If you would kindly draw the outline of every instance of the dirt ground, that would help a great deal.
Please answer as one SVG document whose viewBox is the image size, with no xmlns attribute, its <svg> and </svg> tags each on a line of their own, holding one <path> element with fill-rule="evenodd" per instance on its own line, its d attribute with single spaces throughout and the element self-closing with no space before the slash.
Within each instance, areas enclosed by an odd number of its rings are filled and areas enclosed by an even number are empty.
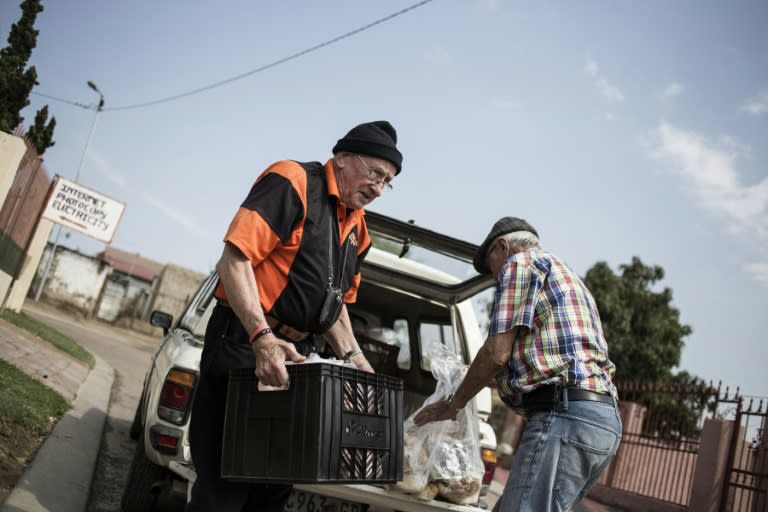
<svg viewBox="0 0 768 512">
<path fill-rule="evenodd" d="M 0 504 L 4 503 L 14 486 L 25 470 L 27 465 L 33 458 L 45 438 L 41 436 L 33 436 L 21 426 L 14 424 L 7 424 L 0 418 L 0 463 Z"/>
</svg>

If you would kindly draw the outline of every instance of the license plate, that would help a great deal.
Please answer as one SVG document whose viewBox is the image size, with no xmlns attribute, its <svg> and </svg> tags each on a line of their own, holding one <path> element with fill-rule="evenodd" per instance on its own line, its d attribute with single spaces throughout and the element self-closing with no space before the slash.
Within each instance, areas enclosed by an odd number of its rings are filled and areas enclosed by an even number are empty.
<svg viewBox="0 0 768 512">
<path fill-rule="evenodd" d="M 345 501 L 298 490 L 294 490 L 287 501 L 284 510 L 286 512 L 366 512 L 368 508 L 367 505 Z"/>
</svg>

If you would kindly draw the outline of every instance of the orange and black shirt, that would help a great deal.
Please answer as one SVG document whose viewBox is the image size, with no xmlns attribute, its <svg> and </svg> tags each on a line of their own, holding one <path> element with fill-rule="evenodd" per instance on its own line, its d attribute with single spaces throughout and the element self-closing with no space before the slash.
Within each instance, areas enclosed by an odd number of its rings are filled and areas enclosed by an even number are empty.
<svg viewBox="0 0 768 512">
<path fill-rule="evenodd" d="M 362 209 L 350 209 L 341 201 L 331 159 L 324 166 L 318 162 L 301 163 L 293 161 L 279 161 L 270 166 L 259 176 L 231 222 L 224 241 L 237 247 L 252 264 L 263 311 L 300 331 L 317 331 L 319 312 L 328 287 L 329 273 L 329 240 L 333 241 L 332 245 L 335 274 L 340 271 L 342 254 L 346 254 L 340 286 L 346 303 L 355 303 L 361 278 L 360 267 L 371 245 Z M 220 284 L 215 294 L 217 298 L 227 300 L 223 288 Z"/>
</svg>

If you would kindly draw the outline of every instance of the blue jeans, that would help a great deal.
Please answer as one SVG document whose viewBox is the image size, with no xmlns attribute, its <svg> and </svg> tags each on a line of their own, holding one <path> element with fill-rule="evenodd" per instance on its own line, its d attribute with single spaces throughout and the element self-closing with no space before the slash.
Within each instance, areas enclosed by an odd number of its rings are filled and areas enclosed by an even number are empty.
<svg viewBox="0 0 768 512">
<path fill-rule="evenodd" d="M 622 427 L 617 405 L 590 401 L 563 401 L 550 410 L 530 414 L 517 451 L 512 462 L 507 482 L 502 495 L 494 508 L 494 512 L 566 512 L 583 498 L 616 454 L 621 439 Z"/>
</svg>

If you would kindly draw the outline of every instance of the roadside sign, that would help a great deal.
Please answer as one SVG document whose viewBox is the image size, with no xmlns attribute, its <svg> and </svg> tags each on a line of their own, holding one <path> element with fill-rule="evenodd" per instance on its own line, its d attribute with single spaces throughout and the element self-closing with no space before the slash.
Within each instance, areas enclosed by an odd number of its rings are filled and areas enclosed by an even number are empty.
<svg viewBox="0 0 768 512">
<path fill-rule="evenodd" d="M 125 208 L 125 204 L 116 200 L 103 195 L 76 182 L 56 176 L 42 217 L 106 243 L 110 244 Z"/>
</svg>

